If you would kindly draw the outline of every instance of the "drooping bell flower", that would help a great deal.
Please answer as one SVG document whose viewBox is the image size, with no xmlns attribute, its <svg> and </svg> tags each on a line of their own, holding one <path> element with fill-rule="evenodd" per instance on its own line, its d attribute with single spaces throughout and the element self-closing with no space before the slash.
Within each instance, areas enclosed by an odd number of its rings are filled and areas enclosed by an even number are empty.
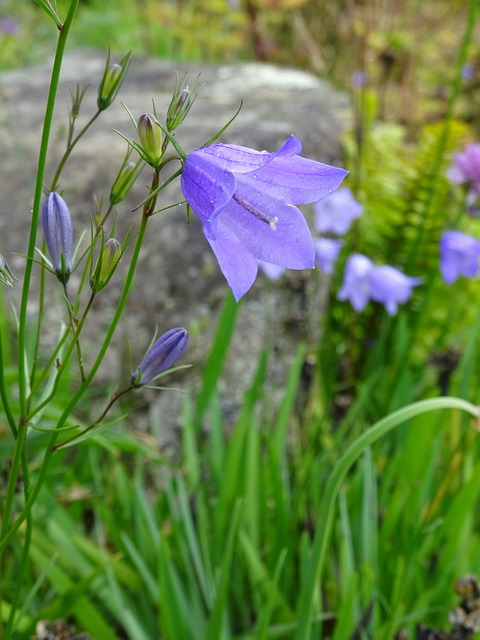
<svg viewBox="0 0 480 640">
<path fill-rule="evenodd" d="M 314 205 L 315 215 L 315 229 L 320 233 L 325 233 L 330 232 L 339 235 L 344 235 L 349 229 L 352 221 L 360 217 L 363 212 L 363 207 L 354 197 L 351 191 L 348 187 L 342 187 L 330 195 Z"/>
<path fill-rule="evenodd" d="M 301 157 L 301 142 L 292 135 L 277 152 L 271 153 L 234 145 L 216 144 L 198 149 L 186 156 L 181 177 L 181 185 L 184 196 L 202 223 L 204 234 L 214 252 L 220 267 L 237 301 L 251 288 L 258 271 L 257 259 L 290 269 L 308 269 L 314 266 L 315 251 L 308 226 L 300 210 L 293 205 L 315 202 L 328 195 L 339 186 L 348 171 Z"/>
<path fill-rule="evenodd" d="M 70 213 L 66 204 L 62 197 L 57 192 L 50 192 L 42 205 L 42 223 L 44 232 L 45 242 L 51 258 L 53 268 L 59 280 L 65 285 L 68 281 L 72 268 L 73 228 Z"/>
<path fill-rule="evenodd" d="M 168 331 L 164 334 L 150 347 L 142 361 L 132 375 L 131 382 L 136 387 L 147 385 L 164 372 L 172 368 L 177 361 L 185 352 L 188 345 L 188 332 L 182 328 L 175 328 Z"/>
<path fill-rule="evenodd" d="M 383 304 L 388 314 L 392 316 L 396 314 L 399 304 L 402 304 L 411 298 L 413 288 L 422 283 L 422 278 L 418 277 L 411 277 L 406 275 L 396 268 L 389 265 L 383 265 L 375 267 L 370 273 L 369 276 L 371 291 L 371 299 Z"/>
<path fill-rule="evenodd" d="M 480 242 L 475 238 L 457 231 L 453 230 L 444 232 L 440 241 L 440 269 L 443 279 L 446 284 L 452 284 L 461 276 L 472 278 L 478 275 L 480 268 Z"/>
</svg>

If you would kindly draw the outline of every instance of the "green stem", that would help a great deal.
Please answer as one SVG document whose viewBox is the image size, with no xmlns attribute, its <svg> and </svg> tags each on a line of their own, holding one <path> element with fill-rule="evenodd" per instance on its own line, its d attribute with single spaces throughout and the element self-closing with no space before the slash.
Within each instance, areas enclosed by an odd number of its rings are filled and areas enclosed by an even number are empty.
<svg viewBox="0 0 480 640">
<path fill-rule="evenodd" d="M 42 409 L 47 405 L 48 405 L 55 395 L 62 375 L 65 370 L 71 355 L 74 349 L 78 344 L 80 335 L 83 329 L 86 319 L 95 299 L 96 294 L 92 292 L 81 318 L 74 332 L 73 338 L 63 358 L 50 393 L 46 398 L 29 413 L 27 420 L 29 421 Z"/>
<path fill-rule="evenodd" d="M 80 433 L 76 434 L 64 441 L 53 447 L 54 452 L 55 451 L 74 441 L 83 436 L 101 423 L 104 419 L 112 407 L 121 397 L 135 388 L 133 385 L 129 385 L 129 386 L 121 390 L 114 393 L 111 397 L 106 407 L 100 416 L 92 423 Z"/>
<path fill-rule="evenodd" d="M 326 554 L 327 545 L 332 528 L 334 513 L 337 497 L 343 481 L 348 471 L 366 449 L 390 431 L 404 422 L 422 414 L 441 409 L 458 409 L 468 413 L 478 420 L 479 416 L 478 408 L 472 404 L 462 399 L 450 397 L 442 397 L 422 401 L 409 405 L 389 415 L 376 423 L 353 442 L 338 462 L 329 478 L 326 488 L 311 552 L 309 568 L 300 598 L 301 608 L 295 640 L 305 640 L 311 637 L 311 629 L 315 602 L 318 596 L 320 582 Z"/>
<path fill-rule="evenodd" d="M 101 112 L 99 109 L 94 115 L 87 123 L 70 144 L 68 144 L 67 148 L 57 168 L 56 172 L 52 181 L 50 191 L 56 190 L 58 181 L 61 173 L 73 149 L 77 143 L 99 116 Z"/>
<path fill-rule="evenodd" d="M 6 384 L 4 374 L 4 366 L 3 343 L 2 330 L 0 326 L 0 397 L 2 401 L 5 414 L 11 431 L 14 437 L 18 436 L 17 435 L 17 428 L 15 418 L 11 409 L 7 392 Z"/>
<path fill-rule="evenodd" d="M 103 360 L 124 309 L 130 291 L 133 284 L 135 271 L 146 230 L 148 217 L 143 215 L 131 261 L 122 293 L 113 319 L 97 357 L 88 375 L 71 398 L 59 419 L 55 430 L 52 434 L 46 448 L 44 458 L 38 474 L 36 482 L 31 491 L 28 500 L 15 521 L 6 532 L 2 531 L 0 542 L 0 554 L 4 550 L 9 541 L 19 529 L 23 521 L 27 518 L 30 511 L 37 498 L 45 478 L 58 434 L 58 430 L 62 428 L 76 405 L 92 381 Z"/>
<path fill-rule="evenodd" d="M 27 376 L 25 359 L 26 347 L 26 330 L 27 310 L 36 240 L 40 211 L 40 207 L 50 135 L 61 67 L 69 31 L 79 4 L 79 0 L 72 0 L 63 28 L 60 32 L 53 67 L 44 120 L 38 163 L 35 189 L 25 270 L 19 316 L 19 328 L 18 347 L 19 351 L 18 366 L 20 413 L 21 420 L 26 414 L 26 402 Z"/>
</svg>

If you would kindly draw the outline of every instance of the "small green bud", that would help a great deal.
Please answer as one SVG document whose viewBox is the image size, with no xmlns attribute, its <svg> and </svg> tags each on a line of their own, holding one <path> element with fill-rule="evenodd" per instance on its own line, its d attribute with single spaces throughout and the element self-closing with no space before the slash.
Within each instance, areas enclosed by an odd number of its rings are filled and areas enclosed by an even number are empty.
<svg viewBox="0 0 480 640">
<path fill-rule="evenodd" d="M 122 247 L 118 241 L 114 238 L 109 238 L 105 243 L 101 250 L 94 270 L 90 279 L 90 284 L 92 291 L 97 292 L 104 288 L 110 280 L 122 256 Z"/>
<path fill-rule="evenodd" d="M 127 195 L 138 175 L 142 165 L 142 161 L 141 159 L 136 163 L 127 160 L 126 158 L 112 186 L 110 194 L 110 204 L 113 206 L 121 202 Z"/>
<path fill-rule="evenodd" d="M 137 124 L 137 128 L 140 141 L 143 152 L 144 152 L 146 161 L 152 166 L 156 168 L 158 166 L 163 154 L 162 145 L 162 132 L 158 121 L 153 113 L 144 113 L 139 118 Z"/>
<path fill-rule="evenodd" d="M 194 102 L 198 94 L 198 90 L 196 86 L 198 77 L 193 84 L 191 90 L 185 83 L 185 76 L 180 85 L 178 84 L 178 77 L 174 93 L 167 112 L 166 125 L 168 130 L 172 131 L 178 127 L 183 122 Z"/>
<path fill-rule="evenodd" d="M 119 63 L 114 63 L 110 64 L 110 53 L 108 53 L 104 74 L 98 90 L 97 105 L 99 110 L 102 111 L 109 107 L 114 100 L 124 80 L 130 61 L 131 52 L 127 53 Z"/>
</svg>

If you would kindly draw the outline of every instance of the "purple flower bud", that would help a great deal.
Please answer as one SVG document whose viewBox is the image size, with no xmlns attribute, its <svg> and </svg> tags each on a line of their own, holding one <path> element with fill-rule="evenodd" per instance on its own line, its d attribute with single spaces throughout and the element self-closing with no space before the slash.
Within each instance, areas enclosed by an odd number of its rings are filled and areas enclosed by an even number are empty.
<svg viewBox="0 0 480 640">
<path fill-rule="evenodd" d="M 198 94 L 199 90 L 197 87 L 198 76 L 190 89 L 185 83 L 187 77 L 184 77 L 180 85 L 177 78 L 175 90 L 167 111 L 166 122 L 167 128 L 170 132 L 174 130 L 183 122 L 192 106 Z"/>
<path fill-rule="evenodd" d="M 42 221 L 46 245 L 51 257 L 53 267 L 59 280 L 65 285 L 68 281 L 72 267 L 73 228 L 70 214 L 67 205 L 61 196 L 55 192 L 50 192 L 44 202 L 42 208 Z"/>
<path fill-rule="evenodd" d="M 330 232 L 339 235 L 345 234 L 349 229 L 352 221 L 362 215 L 363 211 L 363 206 L 356 201 L 348 187 L 343 187 L 338 189 L 327 197 L 314 204 L 315 216 L 315 229 L 320 233 Z"/>
<path fill-rule="evenodd" d="M 144 113 L 139 118 L 137 124 L 138 133 L 142 149 L 145 155 L 145 160 L 152 166 L 157 166 L 162 156 L 162 132 L 158 121 L 153 113 Z"/>
<path fill-rule="evenodd" d="M 174 328 L 164 334 L 150 347 L 141 363 L 132 376 L 131 381 L 133 385 L 137 387 L 146 385 L 164 372 L 172 368 L 179 358 L 185 353 L 188 343 L 188 332 L 182 328 Z"/>
<path fill-rule="evenodd" d="M 337 240 L 326 238 L 319 238 L 314 240 L 315 254 L 315 262 L 322 271 L 327 274 L 332 274 L 334 266 L 344 242 Z"/>
<path fill-rule="evenodd" d="M 440 242 L 440 268 L 443 279 L 446 284 L 452 284 L 461 276 L 472 278 L 478 274 L 480 267 L 480 242 L 475 238 L 457 231 L 447 231 L 442 236 Z"/>
</svg>

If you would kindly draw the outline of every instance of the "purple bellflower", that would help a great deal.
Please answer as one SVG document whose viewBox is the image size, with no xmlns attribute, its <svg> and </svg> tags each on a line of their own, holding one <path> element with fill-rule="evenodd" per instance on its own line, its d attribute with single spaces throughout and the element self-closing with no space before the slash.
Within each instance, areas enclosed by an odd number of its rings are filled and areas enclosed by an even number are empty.
<svg viewBox="0 0 480 640">
<path fill-rule="evenodd" d="M 315 255 L 315 264 L 326 274 L 332 274 L 335 262 L 344 243 L 343 241 L 326 238 L 314 239 Z"/>
<path fill-rule="evenodd" d="M 387 312 L 391 316 L 395 315 L 398 309 L 398 304 L 404 303 L 411 297 L 413 287 L 417 286 L 422 283 L 422 278 L 418 277 L 411 277 L 407 276 L 397 269 L 388 265 L 383 265 L 375 267 L 370 273 L 369 277 L 371 289 L 371 299 L 384 305 Z"/>
<path fill-rule="evenodd" d="M 182 328 L 175 328 L 168 331 L 164 334 L 149 348 L 142 361 L 132 375 L 131 384 L 137 387 L 147 385 L 165 371 L 171 369 L 174 365 L 184 354 L 188 345 L 188 332 Z"/>
<path fill-rule="evenodd" d="M 315 229 L 320 233 L 330 232 L 339 235 L 345 234 L 349 229 L 352 221 L 360 217 L 363 212 L 363 206 L 356 201 L 348 187 L 342 187 L 324 199 L 314 205 L 315 213 Z"/>
<path fill-rule="evenodd" d="M 59 280 L 64 284 L 68 281 L 72 267 L 73 228 L 70 214 L 67 205 L 61 196 L 55 192 L 50 192 L 42 205 L 42 222 L 45 240 L 47 248 L 50 254 L 53 268 L 56 273 Z"/>
<path fill-rule="evenodd" d="M 342 301 L 349 300 L 356 312 L 360 312 L 364 309 L 371 297 L 370 273 L 374 268 L 372 261 L 364 255 L 358 254 L 352 254 L 348 259 L 345 268 L 343 283 L 337 295 L 338 300 Z"/>
<path fill-rule="evenodd" d="M 452 284 L 461 276 L 472 278 L 476 276 L 480 269 L 480 242 L 475 238 L 457 231 L 448 231 L 443 233 L 440 242 L 440 268 L 443 279 L 446 284 Z"/>
<path fill-rule="evenodd" d="M 365 256 L 358 254 L 353 254 L 348 260 L 346 265 L 343 283 L 337 296 L 338 300 L 349 300 L 356 312 L 361 312 L 365 307 L 370 299 L 383 304 L 390 315 L 395 315 L 398 309 L 398 305 L 407 301 L 411 296 L 413 287 L 417 286 L 422 282 L 422 278 L 415 278 L 407 276 L 397 269 L 388 265 L 376 266 Z"/>
<path fill-rule="evenodd" d="M 329 194 L 337 188 L 347 174 L 345 170 L 300 157 L 301 142 L 292 135 L 277 152 L 271 153 L 234 145 L 218 144 L 201 148 L 187 155 L 180 180 L 183 194 L 203 225 L 203 232 L 215 254 L 221 269 L 237 301 L 251 288 L 258 271 L 258 260 L 293 269 L 308 269 L 314 266 L 314 245 L 308 226 L 300 210 L 293 205 L 315 202 Z"/>
<path fill-rule="evenodd" d="M 471 143 L 466 146 L 463 152 L 454 153 L 453 158 L 453 162 L 447 171 L 447 176 L 451 183 L 456 184 L 469 184 L 469 190 L 467 196 L 467 204 L 470 208 L 480 196 L 480 143 Z"/>
</svg>

